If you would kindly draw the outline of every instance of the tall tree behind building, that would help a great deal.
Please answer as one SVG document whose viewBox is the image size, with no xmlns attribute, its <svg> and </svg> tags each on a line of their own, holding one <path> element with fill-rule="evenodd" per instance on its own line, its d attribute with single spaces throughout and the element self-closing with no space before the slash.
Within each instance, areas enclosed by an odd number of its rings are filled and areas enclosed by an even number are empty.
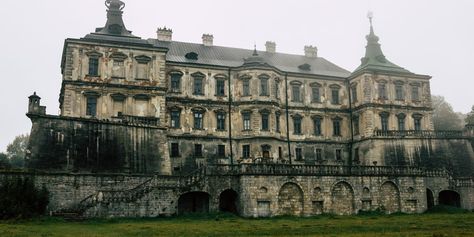
<svg viewBox="0 0 474 237">
<path fill-rule="evenodd" d="M 465 120 L 466 124 L 474 125 L 474 105 L 473 105 L 471 110 L 472 111 L 468 113 Z"/>
<path fill-rule="evenodd" d="M 27 146 L 29 138 L 29 134 L 26 134 L 22 135 L 16 136 L 12 143 L 10 143 L 7 147 L 7 155 L 10 162 L 11 166 L 20 168 L 24 167 L 24 163 Z"/>
<path fill-rule="evenodd" d="M 432 97 L 433 113 L 433 122 L 435 130 L 462 130 L 464 126 L 463 122 L 456 112 L 454 112 L 452 106 L 447 102 L 443 96 L 439 96 L 433 95 Z"/>
</svg>

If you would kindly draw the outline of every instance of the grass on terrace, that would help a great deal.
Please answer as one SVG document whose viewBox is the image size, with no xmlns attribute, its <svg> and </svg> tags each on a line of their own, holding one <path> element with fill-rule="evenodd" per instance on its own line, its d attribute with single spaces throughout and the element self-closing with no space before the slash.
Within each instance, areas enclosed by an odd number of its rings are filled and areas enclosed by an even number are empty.
<svg viewBox="0 0 474 237">
<path fill-rule="evenodd" d="M 431 237 L 452 236 L 474 236 L 474 212 L 453 214 L 443 213 L 437 213 L 414 215 L 397 214 L 393 215 L 377 215 L 337 216 L 326 215 L 308 218 L 283 217 L 264 219 L 248 219 L 222 214 L 211 214 L 204 216 L 189 216 L 170 218 L 140 219 L 99 219 L 80 222 L 68 222 L 61 219 L 53 219 L 49 218 L 24 221 L 0 221 L 0 236 L 39 236 L 43 237 L 56 236 L 148 236 L 221 236 L 229 237 L 236 236 L 367 236 L 427 236 Z"/>
</svg>

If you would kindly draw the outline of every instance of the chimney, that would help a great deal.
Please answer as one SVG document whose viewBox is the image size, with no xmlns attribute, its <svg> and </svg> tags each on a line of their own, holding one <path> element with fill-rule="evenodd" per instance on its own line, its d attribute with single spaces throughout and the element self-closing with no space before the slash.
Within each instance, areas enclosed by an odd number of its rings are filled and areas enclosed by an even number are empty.
<svg viewBox="0 0 474 237">
<path fill-rule="evenodd" d="M 271 53 L 275 53 L 276 51 L 276 43 L 271 41 L 267 41 L 265 45 L 266 47 L 266 52 Z"/>
<path fill-rule="evenodd" d="M 214 38 L 212 34 L 203 34 L 202 39 L 202 43 L 206 46 L 213 46 L 213 38 Z"/>
<path fill-rule="evenodd" d="M 317 47 L 309 45 L 310 46 L 305 46 L 304 50 L 305 52 L 305 56 L 309 58 L 316 58 L 317 56 Z"/>
<path fill-rule="evenodd" d="M 172 29 L 169 29 L 165 27 L 163 28 L 158 28 L 157 33 L 157 39 L 160 41 L 165 41 L 169 42 L 172 41 Z"/>
</svg>

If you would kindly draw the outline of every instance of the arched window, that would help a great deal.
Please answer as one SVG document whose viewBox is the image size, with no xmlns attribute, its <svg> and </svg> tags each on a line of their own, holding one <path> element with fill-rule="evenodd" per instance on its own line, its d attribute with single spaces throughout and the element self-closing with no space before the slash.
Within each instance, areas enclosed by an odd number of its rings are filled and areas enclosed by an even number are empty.
<svg viewBox="0 0 474 237">
<path fill-rule="evenodd" d="M 414 120 L 414 130 L 416 131 L 420 131 L 422 130 L 422 126 L 421 122 L 423 115 L 421 114 L 416 113 L 412 115 L 412 116 Z"/>
</svg>

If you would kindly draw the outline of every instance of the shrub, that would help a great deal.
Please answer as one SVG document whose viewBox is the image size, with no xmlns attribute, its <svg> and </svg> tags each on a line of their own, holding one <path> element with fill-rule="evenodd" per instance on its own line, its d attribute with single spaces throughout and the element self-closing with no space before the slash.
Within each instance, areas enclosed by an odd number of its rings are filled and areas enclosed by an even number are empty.
<svg viewBox="0 0 474 237">
<path fill-rule="evenodd" d="M 44 214 L 49 201 L 49 192 L 44 186 L 40 189 L 36 188 L 32 179 L 28 178 L 19 178 L 9 179 L 5 178 L 2 182 L 0 186 L 0 219 L 29 218 Z"/>
</svg>

